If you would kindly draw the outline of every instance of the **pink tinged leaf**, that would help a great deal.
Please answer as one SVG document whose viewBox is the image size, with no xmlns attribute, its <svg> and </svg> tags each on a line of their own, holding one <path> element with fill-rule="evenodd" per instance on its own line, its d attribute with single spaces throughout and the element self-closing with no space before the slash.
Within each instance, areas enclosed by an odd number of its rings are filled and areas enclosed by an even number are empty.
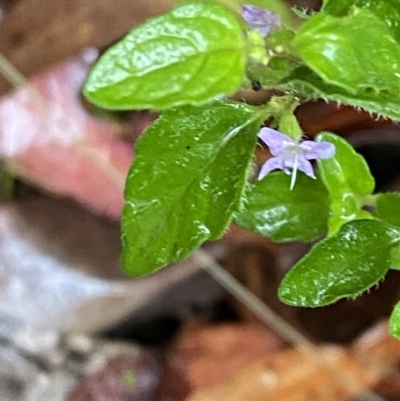
<svg viewBox="0 0 400 401">
<path fill-rule="evenodd" d="M 335 146 L 328 142 L 323 142 L 305 141 L 300 144 L 304 152 L 304 157 L 309 160 L 318 159 L 324 159 L 332 157 L 335 153 Z"/>
<path fill-rule="evenodd" d="M 275 156 L 282 151 L 283 148 L 288 144 L 294 144 L 296 143 L 293 139 L 288 136 L 268 127 L 262 128 L 258 134 L 258 136 L 269 148 L 271 154 Z"/>
<path fill-rule="evenodd" d="M 53 193 L 71 197 L 99 213 L 118 219 L 124 203 L 123 196 L 124 180 L 133 157 L 132 146 L 114 135 L 109 125 L 87 113 L 82 107 L 79 101 L 79 95 L 82 83 L 87 73 L 88 66 L 80 59 L 72 59 L 44 74 L 33 79 L 30 87 L 17 90 L 2 99 L 0 103 L 0 156 L 10 162 L 19 176 Z"/>
<path fill-rule="evenodd" d="M 271 157 L 273 158 L 268 159 L 263 165 L 260 171 L 258 178 L 260 180 L 263 178 L 273 170 L 278 169 L 284 170 L 284 168 L 285 168 L 281 159 L 276 157 Z"/>
</svg>

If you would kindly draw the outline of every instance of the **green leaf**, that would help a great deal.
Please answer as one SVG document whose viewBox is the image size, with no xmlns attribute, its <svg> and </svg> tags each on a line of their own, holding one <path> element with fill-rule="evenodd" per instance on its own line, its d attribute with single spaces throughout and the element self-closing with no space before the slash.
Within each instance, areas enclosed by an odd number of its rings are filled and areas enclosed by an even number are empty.
<svg viewBox="0 0 400 401">
<path fill-rule="evenodd" d="M 399 96 L 395 96 L 388 91 L 377 92 L 366 89 L 354 94 L 349 93 L 344 89 L 334 85 L 327 84 L 318 76 L 308 68 L 303 66 L 295 69 L 291 75 L 284 79 L 279 87 L 283 90 L 289 90 L 297 92 L 301 96 L 311 99 L 321 98 L 327 101 L 334 101 L 339 103 L 343 103 L 351 105 L 357 108 L 361 108 L 373 113 L 396 120 L 400 120 L 400 100 Z"/>
<path fill-rule="evenodd" d="M 294 47 L 305 63 L 323 79 L 326 83 L 337 86 L 354 95 L 365 91 L 378 93 L 389 92 L 398 101 L 400 97 L 400 81 L 399 77 L 400 59 L 400 47 L 385 24 L 376 15 L 365 9 L 356 9 L 351 15 L 340 18 L 321 13 L 314 16 L 303 24 L 293 42 Z"/>
<path fill-rule="evenodd" d="M 291 305 L 307 307 L 316 307 L 331 304 L 344 297 L 355 297 L 375 284 L 379 282 L 390 268 L 390 249 L 400 242 L 400 232 L 392 227 L 380 222 L 372 220 L 357 220 L 349 223 L 342 227 L 338 234 L 322 241 L 313 247 L 311 251 L 294 266 L 284 278 L 279 289 L 279 296 L 282 301 Z"/>
<path fill-rule="evenodd" d="M 400 229 L 400 193 L 385 193 L 381 194 L 377 197 L 376 204 L 376 213 L 379 218 L 385 222 L 394 226 Z"/>
<path fill-rule="evenodd" d="M 336 16 L 342 16 L 347 14 L 351 7 L 355 4 L 357 0 L 323 0 L 322 12 Z"/>
<path fill-rule="evenodd" d="M 396 246 L 391 249 L 391 266 L 390 264 L 391 269 L 398 270 L 400 270 L 400 246 Z"/>
<path fill-rule="evenodd" d="M 188 106 L 167 111 L 161 115 L 139 140 L 137 146 L 137 156 L 132 166 L 127 180 L 125 193 L 126 203 L 122 217 L 123 265 L 128 274 L 136 276 L 148 274 L 169 263 L 180 261 L 203 242 L 207 240 L 214 240 L 222 236 L 231 220 L 233 212 L 238 209 L 246 181 L 257 139 L 256 134 L 262 121 L 253 107 L 233 102 L 222 102 L 198 108 Z"/>
<path fill-rule="evenodd" d="M 315 138 L 319 142 L 329 142 L 333 144 L 336 150 L 334 156 L 328 159 L 322 159 L 318 160 L 318 166 L 321 172 L 321 176 L 331 195 L 331 196 L 350 191 L 356 195 L 363 196 L 369 195 L 373 192 L 375 184 L 374 179 L 364 158 L 354 150 L 354 148 L 344 139 L 334 134 L 327 132 L 322 132 Z"/>
<path fill-rule="evenodd" d="M 372 193 L 374 189 L 375 183 L 364 158 L 355 152 L 354 148 L 344 139 L 331 133 L 325 132 L 318 135 L 316 140 L 320 142 L 326 141 L 335 145 L 336 152 L 334 156 L 328 159 L 322 159 L 317 161 L 321 173 L 321 177 L 331 197 L 331 214 L 329 222 L 329 233 L 333 234 L 337 232 L 344 223 L 357 219 L 367 219 L 373 217 L 367 212 L 362 210 L 364 197 Z"/>
<path fill-rule="evenodd" d="M 400 339 L 400 301 L 395 307 L 390 317 L 389 322 L 389 328 L 390 332 L 395 338 Z"/>
<path fill-rule="evenodd" d="M 235 215 L 235 223 L 244 228 L 268 237 L 277 242 L 298 240 L 307 241 L 314 239 L 326 231 L 329 212 L 329 199 L 328 194 L 321 180 L 313 180 L 302 174 L 298 176 L 294 188 L 290 191 L 290 177 L 282 172 L 277 172 L 267 176 L 248 189 L 246 193 L 244 208 Z"/>
<path fill-rule="evenodd" d="M 337 16 L 343 16 L 350 12 L 354 6 L 361 8 L 367 9 L 383 21 L 399 43 L 400 39 L 400 0 L 381 0 L 377 1 L 365 0 L 330 0 L 324 2 L 323 12 Z"/>
<path fill-rule="evenodd" d="M 201 2 L 182 6 L 163 16 L 150 20 L 128 34 L 125 38 L 110 49 L 102 56 L 90 74 L 84 86 L 84 94 L 92 102 L 102 107 L 113 109 L 164 109 L 186 104 L 200 105 L 212 100 L 217 96 L 234 93 L 239 87 L 243 79 L 245 66 L 245 43 L 241 25 L 234 15 L 220 4 L 212 2 Z"/>
<path fill-rule="evenodd" d="M 375 210 L 377 217 L 383 221 L 400 229 L 400 193 L 383 193 L 378 196 L 376 202 L 376 210 Z M 391 268 L 393 269 L 400 270 L 400 246 L 396 246 L 391 251 Z"/>
</svg>

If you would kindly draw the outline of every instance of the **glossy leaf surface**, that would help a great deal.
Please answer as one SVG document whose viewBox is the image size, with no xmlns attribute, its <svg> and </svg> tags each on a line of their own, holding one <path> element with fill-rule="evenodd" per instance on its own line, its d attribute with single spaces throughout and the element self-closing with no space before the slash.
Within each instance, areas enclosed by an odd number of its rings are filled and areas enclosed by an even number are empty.
<svg viewBox="0 0 400 401">
<path fill-rule="evenodd" d="M 342 16 L 346 14 L 349 10 L 353 4 L 355 4 L 357 0 L 323 0 L 323 2 L 322 11 L 328 14 L 330 14 L 336 16 Z"/>
<path fill-rule="evenodd" d="M 363 196 L 371 194 L 374 189 L 375 183 L 365 159 L 355 151 L 353 147 L 344 139 L 334 134 L 327 132 L 323 132 L 316 137 L 317 142 L 329 142 L 334 144 L 336 151 L 334 156 L 330 158 L 318 160 L 318 165 L 325 184 L 332 195 L 344 192 L 350 191 L 356 195 Z"/>
<path fill-rule="evenodd" d="M 355 297 L 381 280 L 390 267 L 390 249 L 400 241 L 400 231 L 380 222 L 371 220 L 352 221 L 341 228 L 339 233 L 332 237 L 324 240 L 315 245 L 310 252 L 295 265 L 284 278 L 279 289 L 279 296 L 282 301 L 291 305 L 309 307 L 315 307 L 327 305 L 345 297 Z"/>
<path fill-rule="evenodd" d="M 351 12 L 353 6 L 367 9 L 373 13 L 384 22 L 398 41 L 400 41 L 400 0 L 381 0 L 377 1 L 365 0 L 330 0 L 324 2 L 323 12 L 337 16 L 343 16 Z"/>
<path fill-rule="evenodd" d="M 326 159 L 321 159 L 317 161 L 321 173 L 321 177 L 331 197 L 331 214 L 329 222 L 329 230 L 330 234 L 336 233 L 344 223 L 357 219 L 367 219 L 373 217 L 367 212 L 361 209 L 363 205 L 359 200 L 364 196 L 371 194 L 374 188 L 375 183 L 364 158 L 355 152 L 354 148 L 345 139 L 330 133 L 326 132 L 318 135 L 316 140 L 322 142 L 326 141 L 335 145 L 336 152 L 332 158 Z"/>
<path fill-rule="evenodd" d="M 286 241 L 309 241 L 317 237 L 327 230 L 327 224 L 329 212 L 329 201 L 328 194 L 321 180 L 314 180 L 299 172 L 294 188 L 290 191 L 290 177 L 281 171 L 268 175 L 248 189 L 243 210 L 235 215 L 235 223 L 244 228 L 255 232 L 279 242 Z"/>
<path fill-rule="evenodd" d="M 328 83 L 342 88 L 352 94 L 367 92 L 379 94 L 389 92 L 397 100 L 399 99 L 400 87 L 399 71 L 400 65 L 400 47 L 385 24 L 373 13 L 365 9 L 358 9 L 347 17 L 340 18 L 324 14 L 318 14 L 309 19 L 299 30 L 293 43 L 295 48 L 307 65 Z"/>
<path fill-rule="evenodd" d="M 123 265 L 127 273 L 136 276 L 147 274 L 167 264 L 181 260 L 204 241 L 217 239 L 223 234 L 232 217 L 233 212 L 238 209 L 257 139 L 256 134 L 262 119 L 255 114 L 255 108 L 241 104 L 224 102 L 197 108 L 189 106 L 171 110 L 162 114 L 141 138 L 137 145 L 137 156 L 132 166 L 127 180 L 125 193 L 126 201 L 122 222 L 123 238 Z"/>
<path fill-rule="evenodd" d="M 233 14 L 220 4 L 211 2 L 199 2 L 181 6 L 167 14 L 148 21 L 143 25 L 132 31 L 123 39 L 104 54 L 91 72 L 85 85 L 84 92 L 89 100 L 102 107 L 114 109 L 163 109 L 185 104 L 200 105 L 212 100 L 217 96 L 234 93 L 239 87 L 243 79 L 245 63 L 245 44 L 241 25 Z"/>
<path fill-rule="evenodd" d="M 389 324 L 389 328 L 392 335 L 396 338 L 400 340 L 400 301 L 395 307 L 390 317 Z"/>
</svg>

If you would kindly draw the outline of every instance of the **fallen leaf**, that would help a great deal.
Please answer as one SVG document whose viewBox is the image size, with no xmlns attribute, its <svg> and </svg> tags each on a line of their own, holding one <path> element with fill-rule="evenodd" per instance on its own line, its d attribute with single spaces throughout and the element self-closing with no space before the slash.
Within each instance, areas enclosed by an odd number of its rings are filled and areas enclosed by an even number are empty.
<svg viewBox="0 0 400 401">
<path fill-rule="evenodd" d="M 118 220 L 124 203 L 123 194 L 124 181 L 133 157 L 133 149 L 132 145 L 113 134 L 111 125 L 89 114 L 82 106 L 79 99 L 80 90 L 88 69 L 87 63 L 82 58 L 74 58 L 33 79 L 29 86 L 15 90 L 0 101 L 0 157 L 5 158 L 19 176 L 50 192 L 73 198 L 99 213 Z"/>
</svg>

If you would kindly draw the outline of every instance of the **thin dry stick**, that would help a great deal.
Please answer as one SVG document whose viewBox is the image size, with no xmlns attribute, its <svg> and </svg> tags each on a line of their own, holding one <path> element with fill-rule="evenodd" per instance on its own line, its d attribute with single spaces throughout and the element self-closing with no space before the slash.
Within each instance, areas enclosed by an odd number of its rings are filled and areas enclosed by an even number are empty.
<svg viewBox="0 0 400 401">
<path fill-rule="evenodd" d="M 47 103 L 43 96 L 30 85 L 28 79 L 26 79 L 10 61 L 0 52 L 0 73 L 8 80 L 10 84 L 16 88 L 26 87 L 29 92 L 34 98 L 35 100 L 41 107 L 46 108 Z"/>
<path fill-rule="evenodd" d="M 24 86 L 28 84 L 27 80 L 13 65 L 4 55 L 0 53 L 0 72 L 13 86 L 18 87 Z"/>
<path fill-rule="evenodd" d="M 367 401 L 384 401 L 380 396 L 368 389 L 356 378 L 348 372 L 344 372 L 337 366 L 323 355 L 318 347 L 278 315 L 230 274 L 209 254 L 202 249 L 198 249 L 192 254 L 206 272 L 207 271 L 217 282 L 246 306 L 265 323 L 272 328 L 287 341 L 296 347 L 308 357 L 311 357 L 320 366 L 330 371 L 337 380 L 340 385 L 350 389 L 362 390 L 361 397 Z"/>
</svg>

